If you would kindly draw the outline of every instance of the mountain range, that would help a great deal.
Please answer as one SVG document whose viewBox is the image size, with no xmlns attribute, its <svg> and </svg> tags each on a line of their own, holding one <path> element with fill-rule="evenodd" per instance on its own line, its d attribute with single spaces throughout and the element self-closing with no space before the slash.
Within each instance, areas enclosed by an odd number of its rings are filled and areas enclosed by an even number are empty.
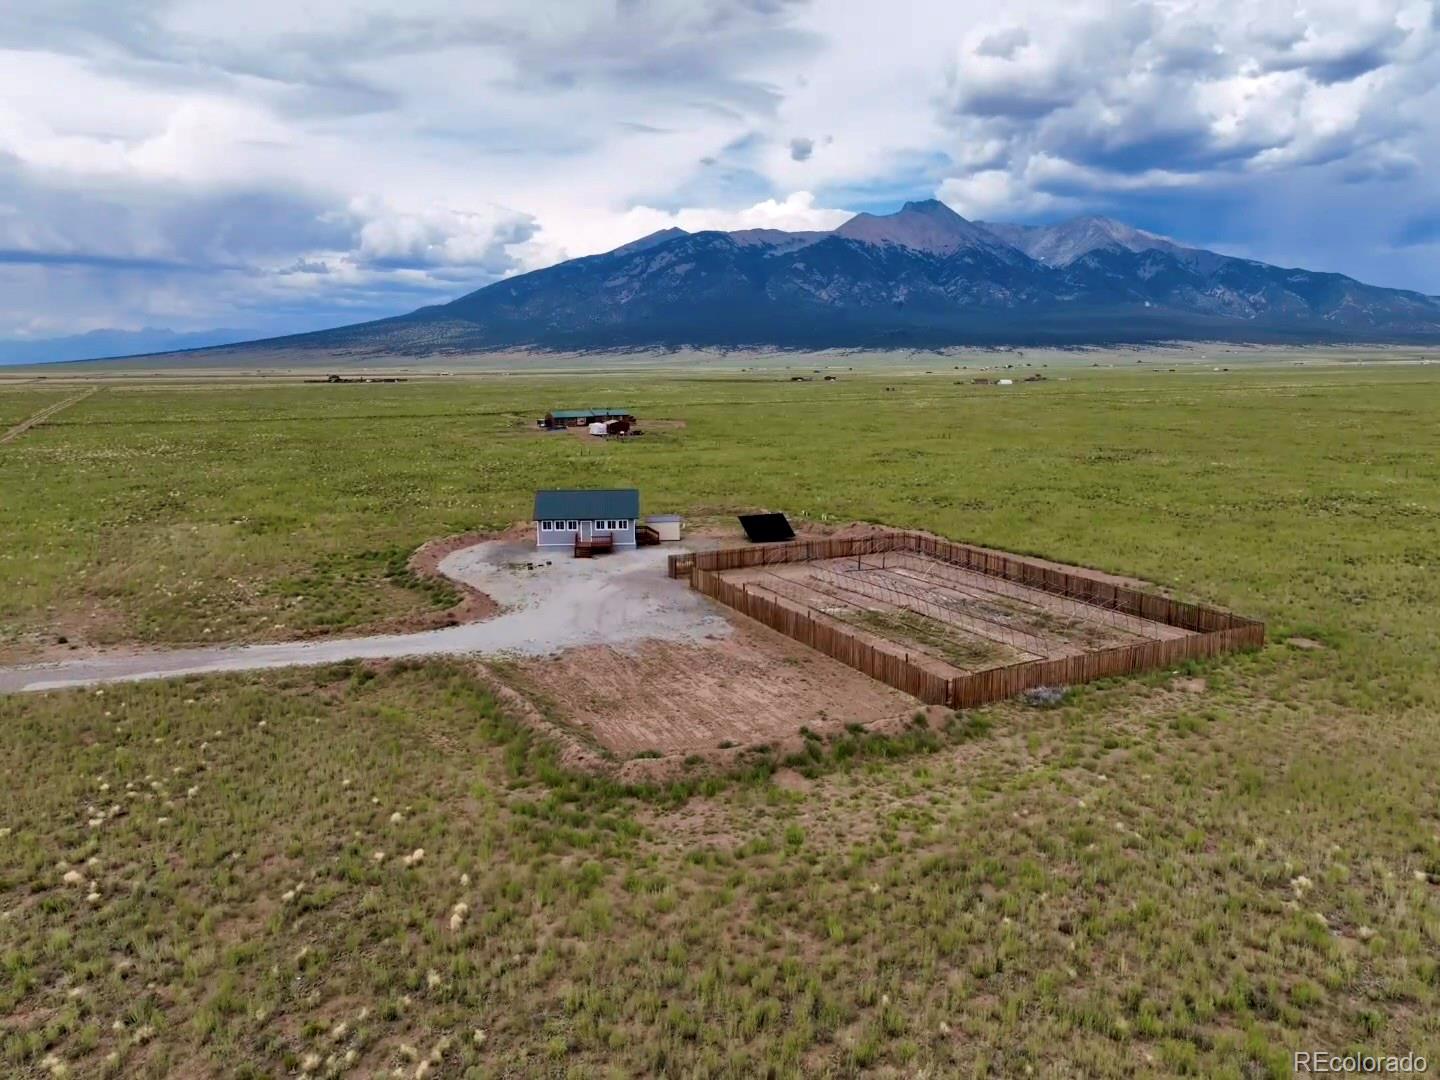
<svg viewBox="0 0 1440 1080">
<path fill-rule="evenodd" d="M 668 228 L 612 250 L 499 281 L 447 303 L 393 318 L 249 344 L 242 349 L 324 350 L 342 354 L 415 356 L 515 349 L 595 350 L 644 347 L 925 348 L 955 345 L 1074 345 L 1206 340 L 1285 343 L 1340 342 L 1423 342 L 1440 340 L 1440 297 L 1364 284 L 1344 275 L 1281 267 L 1198 249 L 1101 217 L 1082 217 L 1047 227 L 969 221 L 938 200 L 908 202 L 892 215 L 858 214 L 832 231 L 789 232 L 775 229 L 689 232 Z"/>
<path fill-rule="evenodd" d="M 188 332 L 148 327 L 138 330 L 103 329 L 71 336 L 37 339 L 0 339 L 0 366 L 72 361 L 164 353 L 232 344 L 254 338 L 257 331 L 226 328 Z"/>
</svg>

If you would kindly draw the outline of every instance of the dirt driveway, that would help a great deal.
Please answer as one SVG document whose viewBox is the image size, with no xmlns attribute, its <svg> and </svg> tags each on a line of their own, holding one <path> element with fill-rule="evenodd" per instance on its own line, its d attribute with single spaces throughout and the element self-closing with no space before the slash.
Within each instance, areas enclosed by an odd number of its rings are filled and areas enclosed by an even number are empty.
<svg viewBox="0 0 1440 1080">
<path fill-rule="evenodd" d="M 128 650 L 57 662 L 0 668 L 0 693 L 47 690 L 106 683 L 372 659 L 437 656 L 467 656 L 511 662 L 501 677 L 530 702 L 554 707 L 571 732 L 577 732 L 632 765 L 661 765 L 642 758 L 798 739 L 802 724 L 818 732 L 838 731 L 851 724 L 901 723 L 917 706 L 913 699 L 712 602 L 666 575 L 666 556 L 683 549 L 674 544 L 588 560 L 538 555 L 530 544 L 490 540 L 451 552 L 439 561 L 437 571 L 494 601 L 500 613 L 476 622 L 421 632 L 273 644 L 170 650 Z"/>
<path fill-rule="evenodd" d="M 103 683 L 369 659 L 457 655 L 546 657 L 574 647 L 600 645 L 627 646 L 647 639 L 694 644 L 728 636 L 732 627 L 722 614 L 683 583 L 666 578 L 665 561 L 678 547 L 646 548 L 592 560 L 574 560 L 565 555 L 537 557 L 533 546 L 493 540 L 451 553 L 440 562 L 439 571 L 492 597 L 504 611 L 483 621 L 423 632 L 273 644 L 169 650 L 128 650 L 56 662 L 0 668 L 0 692 L 37 691 Z"/>
</svg>

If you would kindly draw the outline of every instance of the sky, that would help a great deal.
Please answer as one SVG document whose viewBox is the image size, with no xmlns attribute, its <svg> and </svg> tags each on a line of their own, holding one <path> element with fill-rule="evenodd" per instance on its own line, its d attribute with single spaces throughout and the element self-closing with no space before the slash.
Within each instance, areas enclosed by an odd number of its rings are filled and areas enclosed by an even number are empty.
<svg viewBox="0 0 1440 1080">
<path fill-rule="evenodd" d="M 0 339 L 29 340 L 109 329 L 234 327 L 265 335 L 338 325 L 445 301 L 501 278 L 610 248 L 660 228 L 832 228 L 857 210 L 890 211 L 909 199 L 938 197 L 967 218 L 1045 223 L 1082 213 L 1102 213 L 1200 247 L 1440 294 L 1440 0 L 1071 0 L 1044 4 L 1027 0 L 653 0 L 9 0 L 0 23 Z"/>
</svg>

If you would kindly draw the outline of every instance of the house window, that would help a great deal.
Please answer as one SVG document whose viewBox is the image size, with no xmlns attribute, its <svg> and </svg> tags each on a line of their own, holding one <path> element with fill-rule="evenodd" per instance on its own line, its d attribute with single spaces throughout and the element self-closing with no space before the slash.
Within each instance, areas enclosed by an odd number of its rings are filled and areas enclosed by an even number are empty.
<svg viewBox="0 0 1440 1080">
<path fill-rule="evenodd" d="M 548 521 L 541 521 L 539 525 L 541 532 L 552 531 L 552 523 Z"/>
<path fill-rule="evenodd" d="M 579 529 L 579 522 L 576 520 L 569 520 L 566 527 L 571 531 L 575 531 Z"/>
</svg>

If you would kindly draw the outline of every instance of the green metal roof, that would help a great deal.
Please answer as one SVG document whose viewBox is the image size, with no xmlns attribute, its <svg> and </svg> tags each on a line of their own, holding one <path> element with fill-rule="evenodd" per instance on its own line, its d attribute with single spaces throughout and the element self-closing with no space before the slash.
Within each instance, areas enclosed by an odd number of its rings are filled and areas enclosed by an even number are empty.
<svg viewBox="0 0 1440 1080">
<path fill-rule="evenodd" d="M 620 417 L 634 415 L 629 408 L 609 407 L 597 407 L 588 409 L 554 410 L 549 415 L 557 419 L 571 419 L 594 416 L 601 417 Z"/>
<path fill-rule="evenodd" d="M 639 518 L 639 494 L 637 489 L 589 489 L 585 490 L 542 490 L 535 493 L 533 520 L 600 520 L 611 519 L 631 520 Z"/>
</svg>

